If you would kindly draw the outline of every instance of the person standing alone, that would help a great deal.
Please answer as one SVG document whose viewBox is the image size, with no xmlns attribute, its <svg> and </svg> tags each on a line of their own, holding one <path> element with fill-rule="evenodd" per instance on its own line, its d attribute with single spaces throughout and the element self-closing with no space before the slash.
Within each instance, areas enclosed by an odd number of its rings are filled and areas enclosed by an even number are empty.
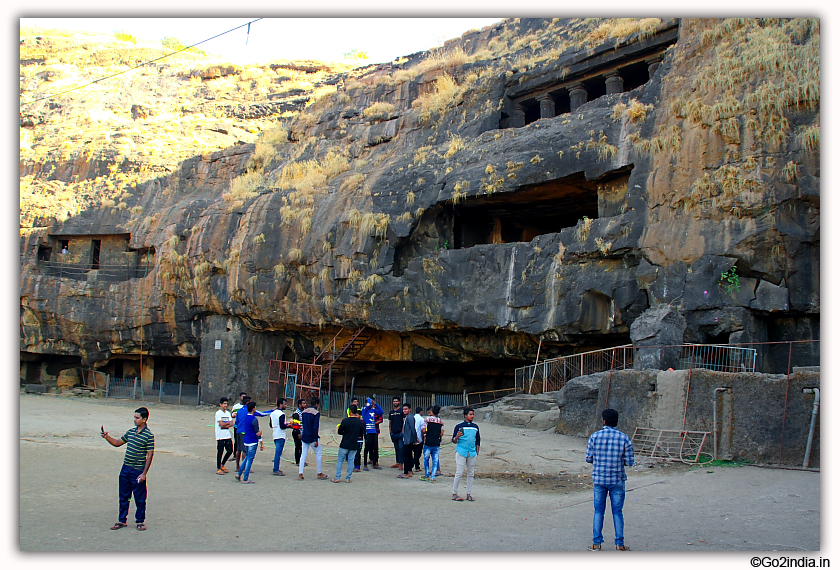
<svg viewBox="0 0 840 570">
<path fill-rule="evenodd" d="M 135 519 L 138 531 L 146 531 L 145 521 L 147 492 L 146 480 L 154 455 L 154 436 L 147 425 L 149 414 L 148 408 L 140 407 L 134 412 L 134 421 L 135 427 L 130 429 L 119 439 L 112 438 L 102 427 L 101 437 L 116 448 L 128 443 L 123 465 L 119 477 L 119 507 L 118 522 L 112 526 L 110 530 L 117 530 L 127 526 L 130 499 L 133 493 L 136 506 Z"/>
<path fill-rule="evenodd" d="M 625 434 L 616 429 L 619 415 L 615 409 L 606 409 L 601 413 L 604 427 L 590 436 L 587 446 L 585 461 L 593 464 L 592 479 L 594 487 L 594 504 L 593 537 L 592 546 L 587 550 L 600 551 L 604 538 L 602 533 L 606 506 L 606 500 L 609 495 L 613 517 L 616 550 L 623 551 L 630 550 L 624 544 L 624 521 L 623 510 L 626 488 L 626 473 L 624 467 L 635 465 L 633 448 L 631 439 Z"/>
<path fill-rule="evenodd" d="M 475 414 L 474 410 L 468 407 L 464 409 L 464 421 L 455 426 L 452 442 L 457 444 L 456 449 L 456 461 L 457 469 L 454 481 L 452 501 L 464 501 L 458 494 L 458 489 L 461 478 L 465 470 L 467 475 L 466 496 L 467 501 L 474 501 L 471 493 L 474 477 L 474 473 L 477 460 L 477 456 L 480 451 L 480 432 L 478 426 L 473 422 Z"/>
</svg>

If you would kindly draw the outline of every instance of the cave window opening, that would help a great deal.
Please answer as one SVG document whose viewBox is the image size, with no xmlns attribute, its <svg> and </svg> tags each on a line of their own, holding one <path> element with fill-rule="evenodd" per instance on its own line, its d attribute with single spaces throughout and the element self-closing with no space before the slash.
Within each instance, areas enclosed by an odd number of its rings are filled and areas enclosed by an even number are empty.
<svg viewBox="0 0 840 570">
<path fill-rule="evenodd" d="M 628 66 L 621 69 L 621 76 L 624 81 L 624 91 L 626 92 L 637 88 L 647 83 L 650 79 L 649 74 L 648 63 L 643 61 Z"/>
<path fill-rule="evenodd" d="M 50 261 L 52 250 L 52 248 L 47 246 L 39 246 L 38 248 L 37 257 L 38 261 L 42 262 L 46 262 Z"/>
<path fill-rule="evenodd" d="M 521 103 L 523 109 L 525 114 L 525 124 L 527 125 L 532 123 L 539 119 L 540 119 L 540 107 L 538 102 L 534 99 L 530 99 Z"/>
<path fill-rule="evenodd" d="M 96 270 L 100 269 L 101 240 L 92 240 L 92 254 L 91 269 Z"/>
<path fill-rule="evenodd" d="M 468 199 L 456 208 L 454 223 L 454 249 L 460 249 L 482 244 L 496 244 L 516 242 L 528 242 L 540 235 L 559 232 L 563 229 L 574 227 L 583 216 L 592 219 L 598 218 L 598 194 L 596 189 L 579 174 L 522 189 L 512 194 Z"/>
</svg>

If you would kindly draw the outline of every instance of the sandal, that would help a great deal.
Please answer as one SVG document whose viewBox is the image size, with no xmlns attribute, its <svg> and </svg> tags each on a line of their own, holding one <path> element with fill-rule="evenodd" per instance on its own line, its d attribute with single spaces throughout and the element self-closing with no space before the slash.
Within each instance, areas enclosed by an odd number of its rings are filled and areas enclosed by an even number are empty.
<svg viewBox="0 0 840 570">
<path fill-rule="evenodd" d="M 304 480 L 304 476 L 301 472 L 301 474 L 299 474 L 298 480 Z"/>
<path fill-rule="evenodd" d="M 109 528 L 112 530 L 117 530 L 123 528 L 127 526 L 127 523 L 120 522 L 116 522 L 112 527 Z"/>
<path fill-rule="evenodd" d="M 145 524 L 143 523 L 137 523 L 137 527 L 136 527 L 138 531 L 145 531 L 147 528 Z"/>
<path fill-rule="evenodd" d="M 398 478 L 407 479 L 411 477 L 409 476 L 411 475 L 401 474 L 396 477 Z"/>
<path fill-rule="evenodd" d="M 588 546 L 587 550 L 592 551 L 601 551 L 601 544 L 594 544 L 594 543 L 589 547 Z"/>
<path fill-rule="evenodd" d="M 474 502 L 474 500 L 470 494 L 467 494 L 466 499 L 467 501 Z"/>
<path fill-rule="evenodd" d="M 215 473 L 218 475 L 224 475 L 225 473 L 226 472 L 221 469 L 220 469 Z"/>
<path fill-rule="evenodd" d="M 325 480 L 330 478 L 326 475 L 322 473 L 317 475 L 317 479 L 321 480 Z"/>
<path fill-rule="evenodd" d="M 453 494 L 452 499 L 454 501 L 463 501 L 465 500 L 456 494 Z"/>
<path fill-rule="evenodd" d="M 629 547 L 628 547 L 624 545 L 616 545 L 616 550 L 621 551 L 628 551 L 630 550 Z"/>
<path fill-rule="evenodd" d="M 335 483 L 339 483 L 342 481 L 339 479 L 334 478 L 333 480 L 332 478 L 332 482 Z"/>
<path fill-rule="evenodd" d="M 254 484 L 254 481 L 248 480 L 250 481 L 242 481 L 243 484 Z"/>
</svg>

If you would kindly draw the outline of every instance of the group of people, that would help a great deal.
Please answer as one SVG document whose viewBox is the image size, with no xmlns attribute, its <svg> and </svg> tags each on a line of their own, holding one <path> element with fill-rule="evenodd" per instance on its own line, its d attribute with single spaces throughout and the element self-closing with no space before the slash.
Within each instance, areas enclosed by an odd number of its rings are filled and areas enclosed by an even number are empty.
<svg viewBox="0 0 840 570">
<path fill-rule="evenodd" d="M 217 475 L 229 473 L 225 465 L 233 454 L 236 462 L 236 480 L 250 484 L 249 477 L 258 445 L 264 449 L 258 418 L 268 416 L 275 445 L 273 475 L 284 476 L 280 464 L 286 440 L 286 430 L 290 428 L 295 445 L 295 462 L 298 467 L 298 480 L 304 480 L 304 470 L 310 451 L 314 452 L 318 479 L 330 479 L 323 471 L 323 448 L 320 444 L 320 401 L 317 397 L 308 402 L 300 398 L 290 422 L 286 421 L 286 398 L 279 398 L 273 411 L 258 411 L 254 402 L 243 392 L 238 403 L 228 411 L 229 400 L 222 398 L 215 419 L 217 447 Z M 440 406 L 432 406 L 427 409 L 425 418 L 420 407 L 413 410 L 410 403 L 394 398 L 388 418 L 389 434 L 394 446 L 396 462 L 390 467 L 404 470 L 399 478 L 406 479 L 423 470 L 420 480 L 435 483 L 440 471 L 440 450 L 444 435 L 444 422 L 440 417 Z M 341 482 L 344 463 L 348 463 L 345 481 L 350 482 L 354 472 L 382 469 L 379 463 L 379 446 L 380 426 L 384 421 L 384 411 L 373 397 L 367 399 L 365 407 L 360 407 L 358 397 L 353 397 L 345 417 L 337 427 L 337 433 L 341 436 L 335 475 L 331 481 Z M 474 501 L 472 490 L 477 456 L 480 451 L 480 431 L 474 420 L 475 411 L 466 407 L 463 421 L 455 427 L 451 440 L 456 446 L 455 455 L 457 467 L 451 500 L 464 501 L 458 492 L 461 480 L 466 474 L 466 501 Z"/>
<path fill-rule="evenodd" d="M 304 480 L 304 468 L 311 449 L 316 454 L 317 479 L 330 479 L 323 472 L 320 427 L 319 397 L 298 401 L 290 422 L 286 422 L 286 398 L 279 398 L 273 411 L 256 411 L 256 405 L 244 391 L 231 411 L 227 398 L 221 398 L 215 421 L 217 448 L 217 475 L 229 473 L 225 465 L 233 453 L 238 467 L 236 479 L 247 484 L 258 445 L 264 449 L 258 417 L 268 416 L 275 445 L 273 475 L 285 476 L 279 467 L 285 445 L 286 430 L 291 428 L 295 446 L 295 461 L 299 469 L 298 480 Z M 585 461 L 593 464 L 592 478 L 594 489 L 593 540 L 589 550 L 600 551 L 605 538 L 602 534 L 607 496 L 611 504 L 617 550 L 625 551 L 623 506 L 626 490 L 626 467 L 635 465 L 632 441 L 627 435 L 616 429 L 619 415 L 613 408 L 602 411 L 603 427 L 588 439 Z M 389 430 L 398 461 L 391 468 L 402 468 L 401 480 L 412 477 L 412 469 L 420 471 L 419 456 L 424 456 L 424 481 L 434 482 L 439 474 L 439 452 L 444 433 L 439 405 L 430 407 L 425 418 L 418 407 L 413 414 L 411 405 L 394 398 L 389 416 Z M 134 412 L 134 426 L 119 439 L 112 438 L 102 425 L 100 436 L 114 447 L 128 445 L 119 478 L 119 519 L 110 529 L 117 530 L 126 527 L 131 495 L 136 503 L 135 520 L 138 531 L 146 530 L 146 480 L 154 455 L 155 437 L 148 427 L 149 410 L 143 406 Z M 347 466 L 346 482 L 351 482 L 352 473 L 359 470 L 358 455 L 363 453 L 366 471 L 369 458 L 374 469 L 379 469 L 378 440 L 379 426 L 384 420 L 384 412 L 371 397 L 364 408 L 360 409 L 355 397 L 336 431 L 342 437 L 339 447 L 334 483 L 341 482 L 345 462 Z M 465 501 L 458 493 L 461 479 L 466 472 L 466 501 L 473 501 L 472 488 L 476 463 L 481 444 L 479 427 L 474 423 L 475 411 L 468 407 L 463 410 L 464 420 L 455 426 L 451 440 L 455 446 L 456 471 L 452 494 L 452 501 Z"/>
</svg>

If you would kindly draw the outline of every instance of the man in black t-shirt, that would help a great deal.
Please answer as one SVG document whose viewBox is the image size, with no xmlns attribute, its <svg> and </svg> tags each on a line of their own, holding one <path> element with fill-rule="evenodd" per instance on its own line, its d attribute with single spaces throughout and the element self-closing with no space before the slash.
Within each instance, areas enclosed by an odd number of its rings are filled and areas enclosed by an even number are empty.
<svg viewBox="0 0 840 570">
<path fill-rule="evenodd" d="M 390 427 L 389 431 L 395 450 L 396 463 L 389 467 L 402 469 L 401 457 L 402 449 L 402 436 L 403 424 L 405 416 L 402 409 L 400 398 L 393 398 L 393 408 L 389 414 L 389 423 Z"/>
<path fill-rule="evenodd" d="M 299 466 L 300 459 L 302 452 L 302 448 L 301 429 L 293 429 L 292 434 L 295 447 L 295 464 Z M 302 423 L 303 415 L 302 417 L 303 411 L 306 407 L 306 399 L 299 399 L 297 403 L 297 408 L 292 415 L 292 419 Z"/>
<path fill-rule="evenodd" d="M 346 481 L 351 483 L 351 478 L 353 471 L 353 465 L 354 457 L 358 449 L 358 439 L 363 436 L 365 429 L 365 424 L 359 415 L 360 413 L 354 403 L 348 409 L 348 417 L 344 418 L 338 426 L 337 429 L 338 434 L 343 436 L 339 446 L 335 479 L 331 480 L 335 483 L 341 483 L 342 470 L 345 460 L 348 464 Z"/>
<path fill-rule="evenodd" d="M 440 447 L 442 439 L 444 422 L 439 416 L 440 407 L 436 405 L 431 408 L 431 412 L 426 419 L 425 427 L 423 428 L 425 448 L 424 449 L 424 462 L 425 476 L 420 477 L 421 480 L 434 483 L 439 470 L 439 457 Z M 431 470 L 430 467 L 430 458 L 431 460 Z"/>
</svg>

